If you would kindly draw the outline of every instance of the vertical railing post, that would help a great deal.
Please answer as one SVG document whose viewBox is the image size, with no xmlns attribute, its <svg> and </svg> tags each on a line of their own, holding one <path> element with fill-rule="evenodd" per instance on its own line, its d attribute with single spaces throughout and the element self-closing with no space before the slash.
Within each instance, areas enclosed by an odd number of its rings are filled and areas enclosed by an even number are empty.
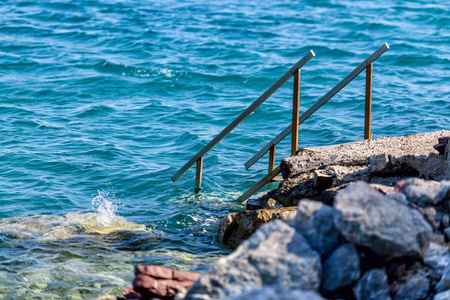
<svg viewBox="0 0 450 300">
<path fill-rule="evenodd" d="M 270 174 L 274 169 L 275 167 L 275 161 L 276 149 L 276 145 L 272 145 L 274 146 L 270 148 L 269 155 L 268 173 Z"/>
<path fill-rule="evenodd" d="M 366 80 L 365 101 L 365 118 L 364 135 L 364 139 L 372 139 L 371 128 L 371 123 L 372 101 L 372 81 L 373 67 L 373 63 L 372 63 L 366 67 Z"/>
<path fill-rule="evenodd" d="M 293 98 L 292 123 L 292 129 L 291 152 L 291 156 L 292 156 L 296 155 L 298 148 L 298 138 L 299 116 L 299 109 L 300 87 L 300 79 L 301 71 L 299 68 L 294 74 Z"/>
<path fill-rule="evenodd" d="M 202 179 L 203 159 L 203 156 L 202 156 L 198 158 L 196 165 L 196 169 L 195 188 L 195 192 L 196 194 L 200 193 L 201 189 Z"/>
</svg>

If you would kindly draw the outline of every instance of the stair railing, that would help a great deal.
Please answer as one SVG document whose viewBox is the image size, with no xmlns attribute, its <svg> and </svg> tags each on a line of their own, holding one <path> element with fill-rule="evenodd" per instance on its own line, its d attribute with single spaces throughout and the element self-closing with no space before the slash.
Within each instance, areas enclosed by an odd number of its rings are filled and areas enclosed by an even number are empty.
<svg viewBox="0 0 450 300">
<path fill-rule="evenodd" d="M 326 94 L 322 97 L 299 117 L 300 76 L 302 67 L 312 59 L 315 55 L 312 50 L 301 59 L 293 66 L 232 122 L 226 127 L 212 140 L 195 155 L 171 177 L 173 182 L 177 181 L 186 171 L 196 164 L 195 193 L 199 193 L 201 189 L 203 162 L 203 156 L 206 154 L 253 112 L 273 94 L 277 90 L 294 75 L 293 100 L 293 112 L 292 123 L 244 164 L 247 169 L 250 167 L 269 151 L 269 171 L 267 175 L 251 188 L 237 199 L 239 201 L 244 201 L 254 194 L 266 184 L 274 179 L 281 171 L 279 166 L 275 168 L 275 153 L 276 145 L 292 132 L 291 149 L 291 155 L 295 155 L 298 150 L 298 127 L 364 70 L 366 70 L 365 109 L 364 134 L 364 139 L 372 139 L 371 128 L 372 83 L 373 67 L 373 62 L 381 56 L 390 47 L 385 43 L 350 73 Z"/>
<path fill-rule="evenodd" d="M 181 176 L 195 164 L 196 166 L 195 193 L 200 193 L 201 189 L 203 162 L 203 157 L 225 137 L 272 95 L 276 91 L 294 75 L 294 98 L 293 103 L 294 107 L 293 111 L 293 123 L 298 122 L 300 79 L 300 70 L 315 56 L 314 52 L 311 50 L 270 87 L 256 100 L 232 122 L 226 127 L 212 140 L 195 155 L 171 177 L 173 182 L 177 181 Z M 292 138 L 292 144 L 298 145 L 298 131 L 296 136 Z"/>
<path fill-rule="evenodd" d="M 281 141 L 291 132 L 298 136 L 298 126 L 308 119 L 313 114 L 365 69 L 366 73 L 365 106 L 364 139 L 372 139 L 371 128 L 371 115 L 372 93 L 373 62 L 381 56 L 381 55 L 390 48 L 387 43 L 385 43 L 350 73 L 326 94 L 321 98 L 299 117 L 298 121 L 292 123 L 244 164 L 247 169 L 251 167 L 256 162 L 268 152 L 270 152 L 269 157 L 269 165 L 275 166 L 275 146 Z M 251 188 L 237 199 L 237 201 L 244 201 L 250 197 L 281 172 L 279 165 L 277 168 L 269 169 L 269 174 L 267 175 Z M 297 153 L 293 153 L 293 147 L 291 150 L 291 155 L 295 155 Z"/>
</svg>

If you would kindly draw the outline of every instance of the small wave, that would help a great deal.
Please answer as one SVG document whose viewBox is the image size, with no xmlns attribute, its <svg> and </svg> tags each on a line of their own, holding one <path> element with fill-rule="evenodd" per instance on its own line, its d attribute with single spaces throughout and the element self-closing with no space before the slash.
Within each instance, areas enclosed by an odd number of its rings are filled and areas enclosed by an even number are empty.
<svg viewBox="0 0 450 300">
<path fill-rule="evenodd" d="M 17 114 L 17 115 L 26 116 L 30 116 L 35 115 L 35 112 L 29 109 L 24 108 L 20 107 L 5 105 L 1 105 L 0 108 L 0 114 L 8 115 L 9 116 Z"/>
<path fill-rule="evenodd" d="M 162 76 L 167 78 L 171 78 L 177 76 L 177 74 L 182 74 L 179 72 L 168 68 L 150 69 L 139 67 L 129 66 L 121 64 L 115 64 L 105 60 L 102 62 L 98 63 L 93 66 L 98 71 L 103 73 L 107 73 L 125 76 L 137 77 L 144 78 Z"/>
<path fill-rule="evenodd" d="M 113 107 L 105 105 L 90 105 L 82 108 L 77 111 L 76 117 L 82 118 L 87 117 L 98 116 L 107 115 L 110 113 L 114 112 L 115 110 Z"/>
<path fill-rule="evenodd" d="M 8 53 L 0 51 L 0 57 L 3 56 L 10 57 L 19 58 L 22 56 L 18 55 L 12 53 Z"/>
</svg>

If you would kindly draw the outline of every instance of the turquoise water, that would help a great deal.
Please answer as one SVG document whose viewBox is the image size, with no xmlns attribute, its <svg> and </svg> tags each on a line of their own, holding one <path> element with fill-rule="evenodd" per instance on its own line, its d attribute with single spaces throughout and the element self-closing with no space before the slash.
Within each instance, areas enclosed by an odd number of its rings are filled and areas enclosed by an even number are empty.
<svg viewBox="0 0 450 300">
<path fill-rule="evenodd" d="M 255 153 L 290 123 L 292 80 L 285 85 L 205 157 L 202 195 L 193 196 L 194 168 L 174 183 L 169 179 L 175 172 L 308 51 L 313 50 L 317 55 L 304 67 L 301 77 L 301 114 L 382 44 L 388 42 L 391 48 L 374 63 L 372 130 L 374 137 L 402 135 L 449 128 L 450 115 L 450 1 L 438 1 L 149 1 L 139 0 L 19 1 L 5 0 L 0 3 L 0 228 L 0 299 L 87 299 L 106 293 L 116 294 L 131 283 L 134 264 L 155 264 L 186 270 L 203 270 L 219 257 L 232 251 L 219 243 L 216 235 L 218 222 L 222 216 L 243 207 L 234 200 L 267 172 L 267 156 L 247 171 L 242 165 Z M 365 77 L 363 73 L 300 127 L 300 146 L 326 145 L 363 139 Z M 291 142 L 287 139 L 277 147 L 277 160 L 289 155 Z"/>
</svg>

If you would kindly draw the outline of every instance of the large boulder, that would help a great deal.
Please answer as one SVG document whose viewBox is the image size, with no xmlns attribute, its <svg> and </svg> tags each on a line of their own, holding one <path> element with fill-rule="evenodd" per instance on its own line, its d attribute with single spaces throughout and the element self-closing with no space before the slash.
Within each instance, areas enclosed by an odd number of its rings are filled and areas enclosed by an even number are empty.
<svg viewBox="0 0 450 300">
<path fill-rule="evenodd" d="M 289 290 L 284 288 L 278 287 L 262 287 L 264 288 L 253 289 L 244 293 L 226 298 L 226 300 L 249 300 L 253 299 L 264 300 L 288 300 L 297 299 L 320 300 L 326 300 L 318 293 L 313 291 L 293 290 Z"/>
<path fill-rule="evenodd" d="M 297 209 L 294 205 L 293 207 L 286 207 L 271 209 L 248 210 L 229 214 L 219 223 L 219 233 L 222 238 L 223 243 L 228 245 L 237 247 L 240 243 L 249 237 L 263 224 L 275 219 L 281 219 L 292 220 L 296 214 Z"/>
<path fill-rule="evenodd" d="M 323 282 L 322 289 L 324 293 L 334 291 L 349 285 L 358 280 L 360 276 L 360 264 L 359 255 L 354 245 L 349 243 L 348 243 L 341 246 L 334 251 L 323 264 L 323 276 L 322 278 Z"/>
<path fill-rule="evenodd" d="M 367 183 L 362 182 L 358 182 L 337 193 L 334 205 L 335 210 L 334 217 L 334 221 L 335 225 L 344 237 L 351 243 L 369 248 L 373 252 L 387 260 L 397 257 L 407 256 L 421 258 L 426 253 L 432 232 L 432 228 L 418 211 L 390 198 L 370 187 Z"/>
<path fill-rule="evenodd" d="M 389 289 L 387 277 L 386 273 L 380 269 L 373 269 L 366 272 L 357 283 L 353 289 L 354 297 L 355 295 L 356 300 L 391 300 L 389 293 Z"/>
<path fill-rule="evenodd" d="M 219 260 L 193 285 L 186 296 L 186 300 L 200 299 L 204 300 L 213 299 L 222 299 L 248 291 L 254 288 L 259 288 L 265 286 L 279 286 L 287 289 L 308 290 L 319 290 L 321 274 L 321 259 L 319 254 L 311 248 L 305 238 L 284 222 L 276 220 L 264 225 L 247 240 L 242 243 L 233 253 Z"/>
<path fill-rule="evenodd" d="M 339 244 L 339 240 L 340 234 L 333 222 L 333 208 L 320 202 L 305 199 L 300 201 L 296 217 L 290 224 L 306 238 L 312 248 L 320 253 L 323 258 L 327 258 L 331 253 Z"/>
</svg>

